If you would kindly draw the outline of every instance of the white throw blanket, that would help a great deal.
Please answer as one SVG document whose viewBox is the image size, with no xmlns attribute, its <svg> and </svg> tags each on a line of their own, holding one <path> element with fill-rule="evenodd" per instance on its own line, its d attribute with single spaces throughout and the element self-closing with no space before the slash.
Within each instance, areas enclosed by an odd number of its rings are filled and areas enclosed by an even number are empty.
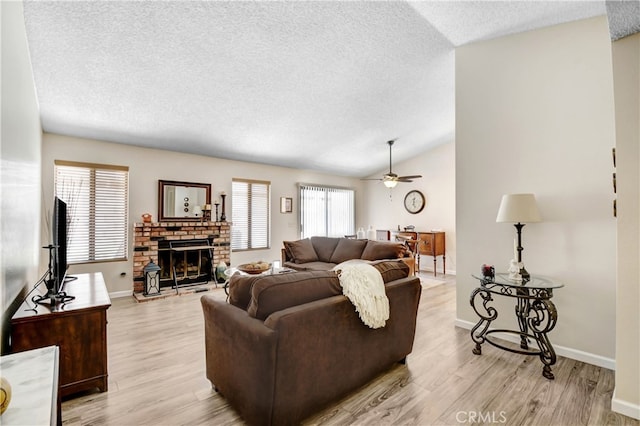
<svg viewBox="0 0 640 426">
<path fill-rule="evenodd" d="M 384 327 L 389 316 L 389 301 L 386 295 L 384 283 L 381 275 L 378 270 L 369 264 L 365 263 L 348 261 L 340 264 L 333 268 L 335 270 L 339 272 L 339 279 L 343 290 L 343 294 L 350 300 L 355 307 L 363 323 L 371 328 L 379 328 Z"/>
</svg>

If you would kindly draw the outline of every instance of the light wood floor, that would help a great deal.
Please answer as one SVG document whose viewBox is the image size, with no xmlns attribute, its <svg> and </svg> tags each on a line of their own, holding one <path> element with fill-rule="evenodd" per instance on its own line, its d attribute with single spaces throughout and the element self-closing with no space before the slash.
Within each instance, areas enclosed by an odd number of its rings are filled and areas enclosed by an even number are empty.
<svg viewBox="0 0 640 426">
<path fill-rule="evenodd" d="M 482 356 L 473 355 L 469 331 L 455 327 L 455 277 L 448 276 L 445 284 L 423 290 L 414 349 L 406 365 L 397 365 L 356 392 L 307 420 L 307 425 L 445 425 L 468 424 L 543 425 L 639 425 L 639 421 L 611 412 L 610 402 L 614 386 L 614 372 L 560 356 L 553 370 L 556 378 L 553 382 L 542 377 L 539 358 L 509 353 L 484 344 Z M 229 425 L 242 423 L 235 411 L 213 390 L 204 373 L 203 317 L 199 299 L 203 292 L 138 304 L 129 298 L 114 299 L 108 312 L 109 392 L 90 393 L 62 402 L 63 425 Z M 222 288 L 208 292 L 224 299 Z"/>
</svg>

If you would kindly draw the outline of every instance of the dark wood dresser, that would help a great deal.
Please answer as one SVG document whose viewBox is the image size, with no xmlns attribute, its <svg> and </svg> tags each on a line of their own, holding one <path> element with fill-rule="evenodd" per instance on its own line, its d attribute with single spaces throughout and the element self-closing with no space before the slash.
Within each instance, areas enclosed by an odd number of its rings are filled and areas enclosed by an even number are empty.
<svg viewBox="0 0 640 426">
<path fill-rule="evenodd" d="M 65 283 L 63 290 L 76 299 L 52 308 L 45 305 L 36 305 L 29 299 L 22 304 L 11 320 L 11 352 L 17 352 L 54 345 L 60 348 L 59 379 L 60 396 L 66 396 L 81 391 L 97 388 L 102 391 L 108 391 L 107 350 L 107 311 L 111 303 L 101 272 L 100 273 L 74 274 L 77 279 Z"/>
</svg>

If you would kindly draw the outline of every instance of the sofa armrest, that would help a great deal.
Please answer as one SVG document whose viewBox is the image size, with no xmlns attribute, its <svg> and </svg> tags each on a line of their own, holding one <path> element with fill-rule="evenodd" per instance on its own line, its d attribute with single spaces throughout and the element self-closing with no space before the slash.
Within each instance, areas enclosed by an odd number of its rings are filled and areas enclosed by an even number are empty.
<svg viewBox="0 0 640 426">
<path fill-rule="evenodd" d="M 263 322 L 248 315 L 246 311 L 205 294 L 201 299 L 204 316 L 205 337 L 206 375 L 214 387 L 218 391 L 235 407 L 244 414 L 245 420 L 252 424 L 262 423 L 264 415 L 271 418 L 271 403 L 274 393 L 277 335 L 273 330 L 265 326 Z"/>
</svg>

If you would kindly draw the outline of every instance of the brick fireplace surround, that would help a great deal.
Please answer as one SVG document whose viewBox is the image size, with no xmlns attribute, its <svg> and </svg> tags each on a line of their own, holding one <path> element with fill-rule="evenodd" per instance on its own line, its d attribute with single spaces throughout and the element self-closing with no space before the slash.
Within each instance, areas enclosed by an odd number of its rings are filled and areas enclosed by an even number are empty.
<svg viewBox="0 0 640 426">
<path fill-rule="evenodd" d="M 174 240 L 208 239 L 213 242 L 213 261 L 216 266 L 221 260 L 229 266 L 230 262 L 230 222 L 156 222 L 152 223 L 134 223 L 133 289 L 134 293 L 142 293 L 144 289 L 144 281 L 143 270 L 150 260 L 158 263 L 158 248 L 161 241 L 166 242 Z"/>
</svg>

